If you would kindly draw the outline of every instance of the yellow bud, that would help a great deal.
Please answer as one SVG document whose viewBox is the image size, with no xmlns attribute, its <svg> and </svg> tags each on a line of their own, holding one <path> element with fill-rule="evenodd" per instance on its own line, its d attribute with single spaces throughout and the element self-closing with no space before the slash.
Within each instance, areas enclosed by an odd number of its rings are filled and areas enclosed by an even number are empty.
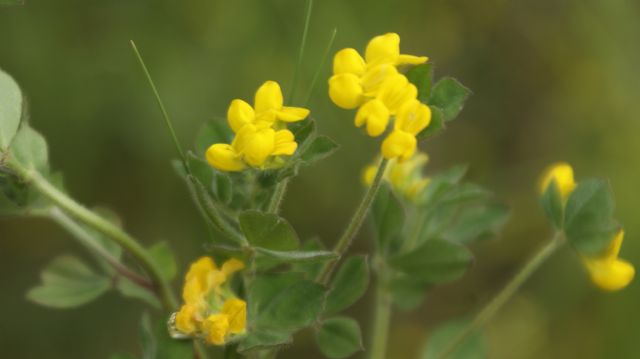
<svg viewBox="0 0 640 359">
<path fill-rule="evenodd" d="M 329 95 L 332 101 L 338 106 L 345 109 L 352 109 L 358 107 L 363 101 L 363 89 L 360 83 L 360 79 L 356 75 L 350 74 L 340 74 L 332 76 L 329 80 Z"/>
<path fill-rule="evenodd" d="M 586 267 L 590 275 L 592 282 L 602 290 L 611 291 L 619 290 L 624 288 L 633 280 L 635 273 L 635 269 L 632 264 L 624 260 L 618 258 L 619 253 L 624 237 L 624 231 L 620 230 L 612 240 L 607 249 L 599 256 L 583 258 Z"/>
<path fill-rule="evenodd" d="M 355 120 L 355 126 L 360 127 L 366 123 L 369 136 L 375 137 L 381 135 L 386 130 L 389 120 L 389 111 L 386 107 L 383 102 L 377 99 L 373 99 L 361 106 L 356 115 Z"/>
<path fill-rule="evenodd" d="M 196 318 L 196 314 L 198 311 L 198 307 L 194 305 L 187 304 L 182 306 L 180 310 L 176 313 L 175 322 L 176 328 L 181 332 L 185 334 L 191 334 L 195 332 L 198 328 L 198 324 Z"/>
<path fill-rule="evenodd" d="M 568 163 L 560 162 L 548 167 L 543 173 L 540 183 L 540 192 L 544 193 L 552 182 L 555 181 L 558 187 L 562 199 L 565 203 L 576 186 L 574 179 L 574 173 L 572 168 Z"/>
<path fill-rule="evenodd" d="M 206 333 L 206 340 L 210 343 L 216 345 L 224 345 L 227 332 L 229 328 L 229 321 L 227 315 L 219 313 L 213 314 L 206 318 L 203 324 L 203 329 Z"/>
<path fill-rule="evenodd" d="M 240 155 L 233 146 L 226 144 L 215 144 L 210 146 L 206 152 L 206 159 L 211 166 L 222 171 L 234 172 L 243 170 L 245 166 L 240 157 Z"/>
<path fill-rule="evenodd" d="M 233 334 L 238 334 L 243 333 L 246 329 L 246 302 L 240 299 L 232 298 L 225 301 L 223 305 L 222 313 L 226 315 L 228 319 L 229 327 L 229 332 Z"/>
<path fill-rule="evenodd" d="M 337 52 L 334 57 L 333 66 L 333 73 L 334 75 L 346 73 L 350 73 L 355 75 L 360 76 L 364 74 L 366 65 L 364 60 L 356 50 L 352 48 L 346 48 Z"/>
<path fill-rule="evenodd" d="M 394 130 L 386 137 L 382 144 L 382 149 L 381 149 L 383 157 L 387 159 L 392 159 L 397 158 L 400 162 L 409 159 L 414 153 L 417 147 L 417 140 L 412 134 L 398 130 Z"/>
<path fill-rule="evenodd" d="M 249 104 L 242 100 L 238 99 L 234 99 L 231 103 L 228 109 L 227 116 L 227 120 L 229 125 L 234 132 L 238 132 L 244 125 L 249 124 L 254 122 L 255 118 L 255 113 L 253 109 Z"/>
<path fill-rule="evenodd" d="M 281 89 L 278 83 L 274 81 L 267 81 L 262 85 L 260 86 L 255 95 L 254 107 L 256 112 L 262 112 L 272 110 L 280 110 L 283 106 L 283 97 Z"/>
<path fill-rule="evenodd" d="M 423 129 L 427 128 L 431 120 L 431 111 L 429 107 L 416 99 L 412 99 L 405 102 L 400 108 L 396 117 L 395 125 L 395 129 L 401 130 L 415 135 L 419 134 Z"/>
</svg>

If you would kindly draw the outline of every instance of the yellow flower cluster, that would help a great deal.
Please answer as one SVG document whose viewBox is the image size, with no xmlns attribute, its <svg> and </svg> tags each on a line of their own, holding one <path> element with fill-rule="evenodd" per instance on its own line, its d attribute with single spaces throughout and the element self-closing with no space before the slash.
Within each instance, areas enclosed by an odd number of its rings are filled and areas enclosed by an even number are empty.
<svg viewBox="0 0 640 359">
<path fill-rule="evenodd" d="M 408 199 L 413 201 L 417 199 L 419 194 L 427 187 L 431 179 L 423 176 L 422 172 L 423 168 L 427 163 L 429 158 L 427 154 L 418 152 L 409 160 L 402 162 L 395 160 L 391 160 L 384 174 L 384 180 L 388 182 L 396 192 L 401 194 Z M 368 165 L 363 172 L 363 181 L 367 186 L 371 186 L 377 173 L 378 165 Z"/>
<path fill-rule="evenodd" d="M 364 59 L 354 48 L 345 48 L 336 53 L 333 64 L 333 75 L 329 80 L 329 96 L 336 105 L 345 109 L 358 109 L 355 119 L 355 124 L 358 128 L 366 125 L 366 132 L 372 137 L 377 137 L 385 132 L 392 116 L 396 118 L 392 129 L 383 142 L 381 150 L 383 156 L 388 159 L 396 158 L 402 161 L 409 159 L 415 151 L 417 146 L 416 135 L 428 126 L 431 120 L 431 109 L 426 105 L 421 103 L 417 98 L 418 90 L 398 69 L 399 66 L 423 64 L 429 58 L 400 54 L 400 36 L 394 33 L 388 33 L 373 38 L 367 45 Z"/>
<path fill-rule="evenodd" d="M 246 302 L 236 297 L 228 287 L 228 278 L 235 272 L 244 268 L 244 263 L 236 259 L 230 259 L 223 263 L 222 267 L 218 268 L 211 257 L 202 257 L 192 263 L 185 277 L 183 292 L 184 304 L 175 315 L 175 328 L 183 334 L 195 337 L 202 337 L 209 343 L 216 345 L 223 345 L 230 336 L 244 334 L 246 327 Z"/>
<path fill-rule="evenodd" d="M 634 278 L 635 270 L 632 264 L 624 260 L 618 258 L 620 250 L 624 237 L 624 231 L 620 230 L 611 241 L 607 249 L 597 256 L 584 256 L 583 261 L 593 283 L 603 290 L 614 291 L 625 288 L 631 281 Z M 541 191 L 544 193 L 553 180 L 557 184 L 564 206 L 576 186 L 572 167 L 566 163 L 556 163 L 549 167 L 543 174 L 541 184 Z"/>
<path fill-rule="evenodd" d="M 209 164 L 217 169 L 230 172 L 243 170 L 248 166 L 260 168 L 278 167 L 281 163 L 280 155 L 291 155 L 296 151 L 297 147 L 293 133 L 286 129 L 286 123 L 299 121 L 305 119 L 309 114 L 309 109 L 285 106 L 281 89 L 278 83 L 274 81 L 266 81 L 255 93 L 254 107 L 240 99 L 234 99 L 229 106 L 227 114 L 227 121 L 235 136 L 231 144 L 220 143 L 210 146 L 206 152 L 206 158 Z"/>
</svg>

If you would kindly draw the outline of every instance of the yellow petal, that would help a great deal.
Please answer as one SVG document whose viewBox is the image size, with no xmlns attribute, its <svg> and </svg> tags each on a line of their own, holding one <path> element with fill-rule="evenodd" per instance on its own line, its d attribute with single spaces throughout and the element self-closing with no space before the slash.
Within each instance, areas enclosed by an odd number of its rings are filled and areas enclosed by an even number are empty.
<svg viewBox="0 0 640 359">
<path fill-rule="evenodd" d="M 228 316 L 224 314 L 218 313 L 217 314 L 213 314 L 206 318 L 203 324 L 203 330 L 207 333 L 206 338 L 207 342 L 216 345 L 222 345 L 225 343 L 225 339 L 227 332 L 229 328 L 229 323 Z"/>
<path fill-rule="evenodd" d="M 395 123 L 395 128 L 412 134 L 416 135 L 428 126 L 431 120 L 431 109 L 416 99 L 411 99 L 403 104 L 398 111 Z"/>
<path fill-rule="evenodd" d="M 175 321 L 176 328 L 181 332 L 185 334 L 190 334 L 194 333 L 197 329 L 198 324 L 196 320 L 196 314 L 198 310 L 198 307 L 190 304 L 184 304 L 176 314 Z"/>
<path fill-rule="evenodd" d="M 612 261 L 602 260 L 591 260 L 587 259 L 585 262 L 593 283 L 603 290 L 610 291 L 614 291 L 622 289 L 628 285 L 634 277 L 635 271 L 633 265 L 623 260 L 616 260 Z"/>
<path fill-rule="evenodd" d="M 215 263 L 212 258 L 207 256 L 204 256 L 199 258 L 191 264 L 189 269 L 185 277 L 186 280 L 197 279 L 200 283 L 204 285 L 206 283 L 206 279 L 209 273 L 217 268 Z"/>
<path fill-rule="evenodd" d="M 237 259 L 233 258 L 231 258 L 223 263 L 221 270 L 226 276 L 229 276 L 236 272 L 245 268 L 245 266 L 243 262 Z"/>
<path fill-rule="evenodd" d="M 394 130 L 386 137 L 382 144 L 382 155 L 387 159 L 392 159 L 397 158 L 400 162 L 409 159 L 415 152 L 417 145 L 417 140 L 412 134 L 401 131 Z"/>
<path fill-rule="evenodd" d="M 368 69 L 362 77 L 361 81 L 365 95 L 366 96 L 375 97 L 383 84 L 384 84 L 386 80 L 394 76 L 399 75 L 396 67 L 392 65 L 388 64 L 380 64 L 382 65 L 373 66 Z"/>
<path fill-rule="evenodd" d="M 272 155 L 292 155 L 296 150 L 298 145 L 295 141 L 294 135 L 291 131 L 287 130 L 280 130 L 275 133 L 275 145 L 273 150 Z"/>
<path fill-rule="evenodd" d="M 233 334 L 239 334 L 244 332 L 246 328 L 246 302 L 240 299 L 232 298 L 225 301 L 223 305 L 222 313 L 228 317 L 229 327 L 228 331 Z"/>
<path fill-rule="evenodd" d="M 410 55 L 400 54 L 396 62 L 396 65 L 417 65 L 425 63 L 428 61 L 428 57 L 424 56 L 416 56 Z"/>
<path fill-rule="evenodd" d="M 346 48 L 337 52 L 334 57 L 333 68 L 333 73 L 334 75 L 346 73 L 350 73 L 355 75 L 360 76 L 365 73 L 365 61 L 361 56 L 355 49 L 351 48 Z"/>
<path fill-rule="evenodd" d="M 399 73 L 388 78 L 381 86 L 377 97 L 386 105 L 392 115 L 395 115 L 402 106 L 408 101 L 415 99 L 417 95 L 417 89 L 413 84 L 409 83 L 406 77 Z"/>
<path fill-rule="evenodd" d="M 186 279 L 183 287 L 182 296 L 185 303 L 196 306 L 201 306 L 204 301 L 204 296 L 208 293 L 209 287 L 206 280 L 204 283 L 195 278 Z"/>
<path fill-rule="evenodd" d="M 219 170 L 232 172 L 244 170 L 245 166 L 236 150 L 231 145 L 225 144 L 215 144 L 208 148 L 206 155 L 206 159 L 211 166 Z"/>
<path fill-rule="evenodd" d="M 610 243 L 603 256 L 605 258 L 611 259 L 615 259 L 618 257 L 624 237 L 624 230 L 622 229 L 618 231 L 618 232 L 615 236 Z"/>
<path fill-rule="evenodd" d="M 271 155 L 274 150 L 275 142 L 275 132 L 272 128 L 258 129 L 250 125 L 246 125 L 237 135 L 236 144 L 235 144 L 245 161 L 252 166 L 259 167 L 263 165 L 267 158 Z"/>
<path fill-rule="evenodd" d="M 249 124 L 254 122 L 255 118 L 255 113 L 253 109 L 249 104 L 242 100 L 238 99 L 234 99 L 231 103 L 228 109 L 227 116 L 227 120 L 230 126 L 234 132 L 238 132 L 244 125 Z"/>
<path fill-rule="evenodd" d="M 283 106 L 283 97 L 281 89 L 278 83 L 274 81 L 266 81 L 257 91 L 255 95 L 255 111 L 260 112 L 272 110 L 280 110 Z"/>
<path fill-rule="evenodd" d="M 560 162 L 551 165 L 544 171 L 540 183 L 540 192 L 544 193 L 549 185 L 555 180 L 562 198 L 565 203 L 576 186 L 574 179 L 574 173 L 572 168 L 568 163 Z"/>
<path fill-rule="evenodd" d="M 394 33 L 388 33 L 383 35 L 377 36 L 370 40 L 366 48 L 365 57 L 367 64 L 377 64 L 384 63 L 395 64 L 400 54 L 400 38 L 398 34 Z"/>
<path fill-rule="evenodd" d="M 329 80 L 329 95 L 334 104 L 344 109 L 353 109 L 359 106 L 363 101 L 363 89 L 360 83 L 360 79 L 356 75 L 350 74 L 340 74 L 332 76 Z"/>
<path fill-rule="evenodd" d="M 276 112 L 276 115 L 279 120 L 286 122 L 294 122 L 299 121 L 304 119 L 308 116 L 310 112 L 308 109 L 299 107 L 290 107 L 284 106 L 281 110 Z"/>
<path fill-rule="evenodd" d="M 363 182 L 366 186 L 370 186 L 372 185 L 374 180 L 377 173 L 377 166 L 373 165 L 369 165 L 364 169 L 362 177 Z"/>
<path fill-rule="evenodd" d="M 361 106 L 356 115 L 355 120 L 355 126 L 360 127 L 366 123 L 368 136 L 376 137 L 382 134 L 386 130 L 389 120 L 389 111 L 386 107 L 383 102 L 377 99 L 373 99 Z"/>
</svg>

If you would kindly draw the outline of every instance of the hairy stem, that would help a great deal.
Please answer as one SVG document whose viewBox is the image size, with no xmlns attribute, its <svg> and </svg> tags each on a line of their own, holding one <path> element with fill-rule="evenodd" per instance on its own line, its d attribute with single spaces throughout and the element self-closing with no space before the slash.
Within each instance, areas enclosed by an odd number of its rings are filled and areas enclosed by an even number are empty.
<svg viewBox="0 0 640 359">
<path fill-rule="evenodd" d="M 276 186 L 270 199 L 267 210 L 268 213 L 278 213 L 283 199 L 285 195 L 289 180 L 288 178 L 279 182 Z"/>
<path fill-rule="evenodd" d="M 334 247 L 333 251 L 338 257 L 327 262 L 317 276 L 316 281 L 321 284 L 325 285 L 329 282 L 330 278 L 338 263 L 350 246 L 363 223 L 365 219 L 369 209 L 382 182 L 383 176 L 389 160 L 382 159 L 377 169 L 376 175 L 373 182 L 367 191 L 346 229 Z"/>
<path fill-rule="evenodd" d="M 392 301 L 388 286 L 388 275 L 386 265 L 380 261 L 378 262 L 382 263 L 378 267 L 378 273 L 376 287 L 376 292 L 373 329 L 371 339 L 371 347 L 369 359 L 386 359 L 387 344 L 391 315 Z"/>
<path fill-rule="evenodd" d="M 435 358 L 444 359 L 454 351 L 464 340 L 469 335 L 482 326 L 495 315 L 498 310 L 514 295 L 521 286 L 564 242 L 564 234 L 558 231 L 551 240 L 547 243 L 526 263 L 495 297 L 482 308 L 468 326 L 449 342 Z"/>
</svg>

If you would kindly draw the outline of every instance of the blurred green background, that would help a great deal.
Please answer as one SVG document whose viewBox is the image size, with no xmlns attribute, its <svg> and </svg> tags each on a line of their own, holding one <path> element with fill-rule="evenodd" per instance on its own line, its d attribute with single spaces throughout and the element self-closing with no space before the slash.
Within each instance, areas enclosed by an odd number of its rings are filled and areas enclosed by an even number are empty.
<svg viewBox="0 0 640 359">
<path fill-rule="evenodd" d="M 491 296 L 550 233 L 536 199 L 535 184 L 539 173 L 550 161 L 565 160 L 574 164 L 578 177 L 605 176 L 611 179 L 618 202 L 617 216 L 626 225 L 627 237 L 621 256 L 640 264 L 640 222 L 637 217 L 640 176 L 640 122 L 638 65 L 640 61 L 640 2 L 632 0 L 426 1 L 317 0 L 311 21 L 308 45 L 297 99 L 302 100 L 333 28 L 338 28 L 335 48 L 352 47 L 363 50 L 369 37 L 391 31 L 401 34 L 403 53 L 427 54 L 436 65 L 436 76 L 453 75 L 475 91 L 462 114 L 445 134 L 425 144 L 432 159 L 428 171 L 436 171 L 458 163 L 470 163 L 470 179 L 495 190 L 513 209 L 513 217 L 501 239 L 476 245 L 477 263 L 462 281 L 435 290 L 417 313 L 399 313 L 394 317 L 389 358 L 414 358 L 431 330 L 440 322 L 476 309 Z M 153 99 L 128 45 L 131 38 L 140 46 L 184 144 L 191 143 L 203 121 L 224 114 L 231 98 L 251 98 L 258 85 L 269 78 L 280 82 L 287 91 L 290 86 L 304 19 L 304 2 L 280 0 L 177 0 L 76 0 L 30 1 L 26 6 L 0 7 L 0 66 L 15 77 L 29 97 L 33 125 L 48 138 L 54 168 L 64 171 L 67 189 L 84 204 L 107 205 L 120 213 L 128 230 L 148 243 L 167 238 L 177 252 L 182 268 L 199 253 L 206 231 L 180 179 L 173 173 L 169 160 L 175 155 Z M 85 253 L 65 232 L 45 220 L 10 218 L 0 220 L 0 346 L 3 358 L 106 358 L 110 352 L 137 350 L 138 321 L 143 307 L 112 293 L 77 310 L 53 311 L 25 301 L 24 292 L 38 281 L 38 270 L 55 256 L 64 253 Z M 490 358 L 638 358 L 640 325 L 640 286 L 637 280 L 621 293 L 600 293 L 590 285 L 576 255 L 566 249 L 555 256 L 489 325 Z M 322 131 L 342 144 L 339 154 L 304 172 L 292 184 L 283 212 L 303 236 L 318 235 L 329 244 L 339 235 L 362 193 L 359 171 L 376 154 L 378 143 L 352 126 L 353 113 L 335 108 L 326 94 L 327 65 L 309 106 Z M 308 333 L 300 335 L 283 357 L 319 357 Z M 370 321 L 371 296 L 366 296 L 353 311 L 365 326 Z M 370 237 L 365 230 L 352 251 L 366 252 Z"/>
</svg>

